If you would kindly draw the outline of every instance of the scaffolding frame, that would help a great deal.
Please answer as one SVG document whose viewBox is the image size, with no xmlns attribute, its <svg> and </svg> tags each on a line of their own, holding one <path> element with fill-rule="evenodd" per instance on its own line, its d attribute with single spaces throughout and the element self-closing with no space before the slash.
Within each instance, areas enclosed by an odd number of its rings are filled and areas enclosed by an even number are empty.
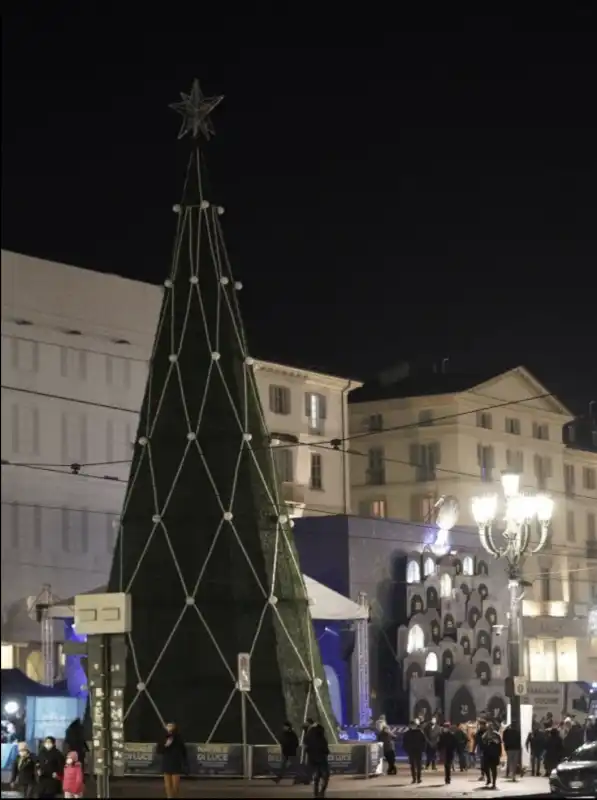
<svg viewBox="0 0 597 800">
<path fill-rule="evenodd" d="M 370 695 L 369 645 L 369 618 L 358 620 L 356 633 L 357 645 L 358 683 L 359 715 L 359 725 L 364 727 L 368 725 L 371 718 Z M 366 592 L 360 592 L 358 596 L 358 604 L 362 607 L 368 608 L 369 604 Z"/>
</svg>

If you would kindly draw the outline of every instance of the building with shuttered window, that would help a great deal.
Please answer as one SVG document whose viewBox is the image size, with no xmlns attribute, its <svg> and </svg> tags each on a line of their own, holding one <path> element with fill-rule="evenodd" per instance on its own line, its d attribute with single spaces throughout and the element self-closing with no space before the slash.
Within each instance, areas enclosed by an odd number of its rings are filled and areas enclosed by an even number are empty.
<svg viewBox="0 0 597 800">
<path fill-rule="evenodd" d="M 498 375 L 472 376 L 446 372 L 410 373 L 406 366 L 386 373 L 375 383 L 353 391 L 350 398 L 350 431 L 355 437 L 351 449 L 352 504 L 363 517 L 408 520 L 418 524 L 433 519 L 433 508 L 440 495 L 453 495 L 460 501 L 460 525 L 470 530 L 471 549 L 480 547 L 471 510 L 471 497 L 500 490 L 500 476 L 507 468 L 521 472 L 523 488 L 551 493 L 556 503 L 547 549 L 526 563 L 527 577 L 531 584 L 524 602 L 527 675 L 534 681 L 585 680 L 597 674 L 597 640 L 587 637 L 587 616 L 597 602 L 597 451 L 596 424 L 585 421 L 582 436 L 575 436 L 572 413 L 523 366 Z"/>
<path fill-rule="evenodd" d="M 32 642 L 40 641 L 40 629 L 26 611 L 46 584 L 57 599 L 91 590 L 106 583 L 115 539 L 115 525 L 122 505 L 163 288 L 2 250 L 2 666 L 25 666 Z M 347 433 L 347 394 L 358 382 L 265 361 L 256 361 L 255 369 L 265 417 L 272 436 L 284 496 L 295 516 L 350 512 L 348 460 L 346 454 L 324 444 L 332 439 L 343 439 Z M 41 679 L 39 660 L 35 654 L 27 662 L 30 676 Z"/>
</svg>

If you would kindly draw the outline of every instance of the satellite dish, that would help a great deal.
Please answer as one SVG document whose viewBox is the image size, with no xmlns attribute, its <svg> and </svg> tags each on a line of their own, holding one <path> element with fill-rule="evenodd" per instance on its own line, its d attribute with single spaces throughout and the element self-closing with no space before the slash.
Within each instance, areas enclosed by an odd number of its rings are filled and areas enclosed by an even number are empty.
<svg viewBox="0 0 597 800">
<path fill-rule="evenodd" d="M 436 525 L 442 530 L 448 531 L 452 529 L 458 520 L 459 514 L 459 501 L 453 496 L 450 495 L 440 498 L 436 506 Z"/>
</svg>

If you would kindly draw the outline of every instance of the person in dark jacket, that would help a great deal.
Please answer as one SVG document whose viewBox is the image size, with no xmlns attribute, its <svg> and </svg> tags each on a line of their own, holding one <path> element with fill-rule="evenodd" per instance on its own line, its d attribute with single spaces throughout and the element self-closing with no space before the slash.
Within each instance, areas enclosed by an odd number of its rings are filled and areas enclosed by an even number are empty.
<svg viewBox="0 0 597 800">
<path fill-rule="evenodd" d="M 66 753 L 73 751 L 77 753 L 79 762 L 84 770 L 85 760 L 86 755 L 89 751 L 85 737 L 83 724 L 79 718 L 76 718 L 68 727 L 65 732 L 64 745 L 63 751 Z"/>
<path fill-rule="evenodd" d="M 167 723 L 166 728 L 166 733 L 162 740 L 158 742 L 156 752 L 162 759 L 162 769 L 166 794 L 167 798 L 177 798 L 180 791 L 180 776 L 188 773 L 188 763 L 186 747 L 175 723 Z"/>
<path fill-rule="evenodd" d="M 378 733 L 378 740 L 383 746 L 383 758 L 386 760 L 388 767 L 387 775 L 396 775 L 396 767 L 395 762 L 396 760 L 394 744 L 394 738 L 388 726 L 384 725 Z"/>
<path fill-rule="evenodd" d="M 36 763 L 26 743 L 19 741 L 18 748 L 18 755 L 13 765 L 12 770 L 11 784 L 13 788 L 18 789 L 22 794 L 24 798 L 34 798 L 36 790 Z"/>
<path fill-rule="evenodd" d="M 593 742 L 597 741 L 597 720 L 595 717 L 589 716 L 586 721 L 585 728 L 585 743 Z"/>
<path fill-rule="evenodd" d="M 403 748 L 408 758 L 412 777 L 412 784 L 421 784 L 422 761 L 423 755 L 426 748 L 427 742 L 425 735 L 416 721 L 412 721 L 409 728 L 404 734 L 403 739 Z"/>
<path fill-rule="evenodd" d="M 444 725 L 438 741 L 438 750 L 442 755 L 444 762 L 444 767 L 445 783 L 450 785 L 454 758 L 457 751 L 457 742 L 456 737 L 448 721 Z"/>
<path fill-rule="evenodd" d="M 65 756 L 57 749 L 55 737 L 47 736 L 37 759 L 38 789 L 38 798 L 57 798 L 62 792 L 62 779 L 65 762 Z"/>
<path fill-rule="evenodd" d="M 311 734 L 312 730 L 315 726 L 315 722 L 311 717 L 307 717 L 304 724 L 302 726 L 302 740 L 303 748 L 301 768 L 301 776 L 297 779 L 296 783 L 300 783 L 304 785 L 311 785 L 313 778 L 313 774 L 309 760 L 307 756 L 307 741 Z"/>
<path fill-rule="evenodd" d="M 548 777 L 552 770 L 563 760 L 564 754 L 564 746 L 561 735 L 557 728 L 553 727 L 549 730 L 546 742 L 544 758 L 545 773 Z"/>
<path fill-rule="evenodd" d="M 563 739 L 564 749 L 564 756 L 569 757 L 573 754 L 575 750 L 579 748 L 584 742 L 585 737 L 583 728 L 575 721 L 572 721 L 567 727 L 566 734 Z"/>
<path fill-rule="evenodd" d="M 484 758 L 483 737 L 487 730 L 487 722 L 482 719 L 478 721 L 477 729 L 474 736 L 474 743 L 475 753 L 477 753 L 479 757 L 480 768 L 481 774 L 477 781 L 487 781 L 488 777 Z"/>
<path fill-rule="evenodd" d="M 545 750 L 546 735 L 544 730 L 536 723 L 533 728 L 529 733 L 525 744 L 526 750 L 530 753 L 531 773 L 532 777 L 539 777 L 541 774 L 541 767 Z"/>
<path fill-rule="evenodd" d="M 289 768 L 294 772 L 295 782 L 298 782 L 298 776 L 296 766 L 297 755 L 299 746 L 299 741 L 298 737 L 294 731 L 290 722 L 285 721 L 280 741 L 282 761 L 280 772 L 274 779 L 276 783 L 280 782 Z"/>
<path fill-rule="evenodd" d="M 329 747 L 323 726 L 319 724 L 314 724 L 309 730 L 304 740 L 304 744 L 309 765 L 313 776 L 314 794 L 315 798 L 324 798 L 330 778 L 328 759 L 329 753 Z"/>
<path fill-rule="evenodd" d="M 518 773 L 521 765 L 521 754 L 522 750 L 520 730 L 516 724 L 512 723 L 503 731 L 503 743 L 507 759 L 506 778 L 510 777 L 513 782 L 516 782 Z"/>
<path fill-rule="evenodd" d="M 465 726 L 461 725 L 454 729 L 454 733 L 456 740 L 458 760 L 459 762 L 459 771 L 464 772 L 468 770 L 467 748 L 468 744 L 468 738 Z"/>
<path fill-rule="evenodd" d="M 495 789 L 496 787 L 498 766 L 500 762 L 502 749 L 502 740 L 496 728 L 492 724 L 488 724 L 481 740 L 482 754 L 483 752 L 482 760 L 484 765 L 486 780 L 486 786 Z"/>
</svg>

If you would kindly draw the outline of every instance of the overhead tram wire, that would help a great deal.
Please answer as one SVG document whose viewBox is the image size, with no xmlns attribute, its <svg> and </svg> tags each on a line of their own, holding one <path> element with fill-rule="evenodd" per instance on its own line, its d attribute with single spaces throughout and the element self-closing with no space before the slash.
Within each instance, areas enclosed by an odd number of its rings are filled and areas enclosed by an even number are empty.
<svg viewBox="0 0 597 800">
<path fill-rule="evenodd" d="M 382 517 L 370 517 L 352 513 L 341 513 L 325 508 L 310 506 L 305 506 L 304 510 L 320 516 L 344 516 L 350 519 L 369 520 L 391 523 L 398 522 L 409 527 L 421 528 L 427 530 L 434 527 L 434 523 L 404 520 Z M 26 468 L 41 471 L 93 480 L 103 480 L 116 484 L 128 484 L 128 480 L 114 476 L 102 476 L 84 472 L 73 473 L 64 469 L 59 469 L 42 466 L 38 467 L 34 465 L 18 465 Z M 579 546 L 573 547 L 566 545 L 555 545 L 563 552 L 555 552 L 553 544 L 549 551 L 544 551 L 544 555 L 554 555 L 558 556 L 570 554 L 574 550 L 579 551 L 578 555 L 571 556 L 577 559 L 591 560 L 586 556 L 586 547 Z M 383 537 L 377 536 L 359 536 L 353 537 L 368 540 L 377 540 L 398 543 L 410 543 L 418 545 L 422 544 L 421 539 L 397 539 L 393 537 Z M 462 535 L 472 536 L 477 540 L 478 534 L 474 531 L 467 530 L 463 528 L 454 528 Z M 483 549 L 479 547 L 462 547 L 458 548 L 466 552 L 477 553 Z M 113 512 L 97 511 L 97 513 L 114 513 L 118 516 L 120 512 Z M 91 512 L 92 510 L 84 509 Z"/>
</svg>

